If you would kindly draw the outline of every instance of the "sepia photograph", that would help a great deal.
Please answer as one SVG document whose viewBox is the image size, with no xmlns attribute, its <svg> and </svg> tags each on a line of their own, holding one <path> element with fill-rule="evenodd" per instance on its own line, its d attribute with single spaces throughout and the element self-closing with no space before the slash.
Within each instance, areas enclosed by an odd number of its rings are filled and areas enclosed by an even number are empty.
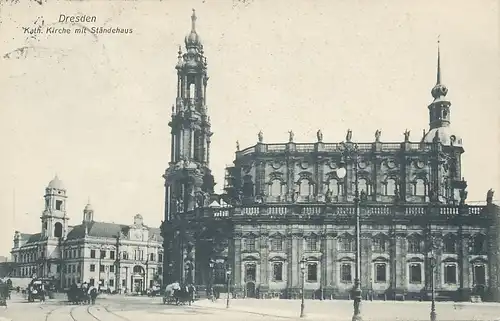
<svg viewBox="0 0 500 321">
<path fill-rule="evenodd" d="M 0 171 L 0 321 L 185 320 L 452 321 L 500 321 L 500 191 L 500 149 L 499 8 L 496 0 L 461 1 L 223 0 L 0 0 L 0 136 L 2 151 Z"/>
</svg>

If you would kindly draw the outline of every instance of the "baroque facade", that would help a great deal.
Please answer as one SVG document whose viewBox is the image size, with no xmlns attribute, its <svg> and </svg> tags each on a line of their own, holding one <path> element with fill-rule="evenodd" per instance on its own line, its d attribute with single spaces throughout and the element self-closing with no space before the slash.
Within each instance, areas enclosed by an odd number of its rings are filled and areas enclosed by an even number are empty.
<svg viewBox="0 0 500 321">
<path fill-rule="evenodd" d="M 68 225 L 69 218 L 66 207 L 67 193 L 62 181 L 56 176 L 48 185 L 45 191 L 45 208 L 41 216 L 41 233 L 27 234 L 16 231 L 14 237 L 14 245 L 11 251 L 12 261 L 15 265 L 14 277 L 29 278 L 33 277 L 50 278 L 56 280 L 61 289 L 67 288 L 74 284 L 85 282 L 98 286 L 103 290 L 122 292 L 134 292 L 143 291 L 154 284 L 161 283 L 163 259 L 162 239 L 158 228 L 151 228 L 145 225 L 140 214 L 134 215 L 133 224 L 119 224 L 94 221 L 94 208 L 89 204 L 84 207 L 82 223 L 74 226 Z"/>
<path fill-rule="evenodd" d="M 207 64 L 200 38 L 195 28 L 196 17 L 193 11 L 191 31 L 185 40 L 186 54 L 179 50 L 177 99 L 172 111 L 172 155 L 169 167 L 165 173 L 165 219 L 162 225 L 165 252 L 164 279 L 170 281 L 192 282 L 200 286 L 223 286 L 229 279 L 232 291 L 240 295 L 262 297 L 276 292 L 283 297 L 295 297 L 299 292 L 303 276 L 307 294 L 314 297 L 349 298 L 354 283 L 356 247 L 355 238 L 355 215 L 360 213 L 360 229 L 361 285 L 363 292 L 377 298 L 428 298 L 432 276 L 439 296 L 467 299 L 474 292 L 486 298 L 498 298 L 498 249 L 500 245 L 497 229 L 498 212 L 492 203 L 493 191 L 488 191 L 486 206 L 467 205 L 467 184 L 463 177 L 461 158 L 464 151 L 462 139 L 450 127 L 451 104 L 446 97 L 449 89 L 441 82 L 440 55 L 438 51 L 437 81 L 431 92 L 433 100 L 429 105 L 429 129 L 414 141 L 408 131 L 398 141 L 384 141 L 380 130 L 376 130 L 373 142 L 355 143 L 350 129 L 342 142 L 324 142 L 322 131 L 317 131 L 317 141 L 310 143 L 296 143 L 292 130 L 286 143 L 266 143 L 260 131 L 256 145 L 240 150 L 238 143 L 234 164 L 226 169 L 225 193 L 219 196 L 213 193 L 214 182 L 209 170 L 210 124 L 206 105 L 207 83 Z"/>
</svg>

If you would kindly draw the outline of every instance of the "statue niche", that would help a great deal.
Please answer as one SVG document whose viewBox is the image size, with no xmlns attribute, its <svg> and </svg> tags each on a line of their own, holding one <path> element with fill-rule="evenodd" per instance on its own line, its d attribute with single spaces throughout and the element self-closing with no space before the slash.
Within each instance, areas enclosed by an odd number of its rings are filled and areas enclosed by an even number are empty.
<svg viewBox="0 0 500 321">
<path fill-rule="evenodd" d="M 254 184 L 250 175 L 247 175 L 243 177 L 243 181 L 242 190 L 243 197 L 253 197 L 254 195 Z"/>
</svg>

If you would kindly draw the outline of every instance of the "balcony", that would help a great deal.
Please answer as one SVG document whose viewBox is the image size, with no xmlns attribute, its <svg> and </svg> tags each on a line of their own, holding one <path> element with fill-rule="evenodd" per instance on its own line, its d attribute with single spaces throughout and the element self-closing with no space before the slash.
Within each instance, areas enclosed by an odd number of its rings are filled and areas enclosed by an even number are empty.
<svg viewBox="0 0 500 321">
<path fill-rule="evenodd" d="M 306 217 L 313 218 L 349 219 L 355 217 L 355 208 L 353 204 L 345 204 L 340 203 L 334 204 L 312 204 L 259 204 L 244 206 L 209 208 L 197 208 L 191 211 L 186 212 L 183 216 L 189 219 L 211 218 L 218 219 L 259 218 L 277 218 L 281 217 L 292 218 L 302 218 Z M 469 206 L 461 207 L 449 205 L 439 205 L 432 206 L 408 204 L 368 204 L 360 206 L 360 215 L 367 220 L 385 217 L 388 219 L 408 219 L 420 217 L 424 219 L 430 218 L 434 219 L 447 220 L 459 217 L 470 217 L 471 219 L 484 218 L 488 218 L 488 212 L 485 211 L 485 206 Z"/>
<path fill-rule="evenodd" d="M 237 152 L 236 153 L 236 159 L 249 155 L 256 154 L 273 154 L 294 153 L 310 153 L 314 152 L 321 153 L 342 153 L 342 143 L 274 143 L 270 144 L 260 143 Z M 429 152 L 433 150 L 433 143 L 406 143 L 394 142 L 392 143 L 389 142 L 385 143 L 357 143 L 358 149 L 361 153 L 369 153 L 376 150 L 384 152 L 392 153 L 404 150 L 414 152 Z"/>
</svg>

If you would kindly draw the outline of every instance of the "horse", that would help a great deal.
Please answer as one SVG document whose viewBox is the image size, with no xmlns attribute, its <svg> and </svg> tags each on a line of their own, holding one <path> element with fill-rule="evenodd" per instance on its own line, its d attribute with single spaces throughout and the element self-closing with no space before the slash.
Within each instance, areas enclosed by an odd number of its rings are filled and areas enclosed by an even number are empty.
<svg viewBox="0 0 500 321">
<path fill-rule="evenodd" d="M 184 303 L 189 302 L 189 305 L 191 305 L 192 297 L 190 294 L 188 287 L 188 286 L 183 285 L 185 286 L 181 286 L 180 289 L 174 289 L 173 294 L 174 297 L 177 305 L 182 304 L 186 304 Z"/>
</svg>

